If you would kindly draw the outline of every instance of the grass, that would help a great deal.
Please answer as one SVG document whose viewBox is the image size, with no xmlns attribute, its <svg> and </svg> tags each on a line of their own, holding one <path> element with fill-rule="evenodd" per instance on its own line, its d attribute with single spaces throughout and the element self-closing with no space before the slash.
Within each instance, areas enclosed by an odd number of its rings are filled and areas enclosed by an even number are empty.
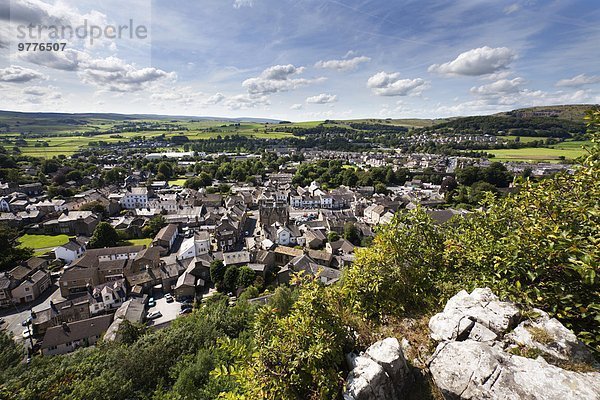
<svg viewBox="0 0 600 400">
<path fill-rule="evenodd" d="M 152 238 L 144 238 L 142 239 L 130 239 L 124 242 L 123 245 L 128 246 L 126 245 L 136 246 L 140 245 L 144 245 L 147 247 L 149 247 L 152 242 Z"/>
<path fill-rule="evenodd" d="M 523 143 L 530 143 L 536 141 L 542 140 L 546 140 L 548 138 L 546 137 L 528 137 L 520 136 L 520 142 Z M 504 139 L 511 141 L 515 141 L 518 136 L 513 136 L 507 135 L 509 136 L 499 136 L 497 137 L 499 140 Z"/>
<path fill-rule="evenodd" d="M 90 142 L 94 142 L 103 141 L 107 143 L 127 142 L 134 137 L 140 137 L 151 138 L 164 134 L 166 138 L 176 135 L 182 134 L 186 136 L 193 142 L 218 137 L 216 136 L 236 135 L 260 138 L 278 139 L 293 136 L 288 132 L 265 132 L 262 124 L 243 124 L 238 127 L 229 126 L 223 127 L 205 126 L 196 130 L 182 131 L 157 131 L 135 132 L 127 132 L 116 134 L 104 134 L 92 136 L 64 136 L 69 132 L 64 132 L 62 136 L 50 136 L 42 138 L 34 138 L 26 139 L 28 145 L 20 148 L 23 155 L 44 158 L 50 158 L 60 155 L 71 155 L 81 149 L 89 146 Z M 4 133 L 0 135 L 0 139 L 15 141 L 16 135 L 13 133 Z M 47 147 L 35 147 L 36 143 L 41 143 L 43 142 L 49 143 Z M 3 143 L 5 147 L 10 148 L 14 145 L 8 143 Z M 199 130 L 208 128 L 212 131 Z"/>
<path fill-rule="evenodd" d="M 34 255 L 37 256 L 44 254 L 52 250 L 57 247 L 66 243 L 70 240 L 68 235 L 34 235 L 26 234 L 19 238 L 19 247 L 23 248 L 28 247 L 34 249 Z"/>
<path fill-rule="evenodd" d="M 172 180 L 168 181 L 168 185 L 171 186 L 183 186 L 187 179 L 185 178 L 178 178 L 180 179 Z"/>
<path fill-rule="evenodd" d="M 489 150 L 488 153 L 496 155 L 494 160 L 501 161 L 513 161 L 536 162 L 559 162 L 562 155 L 567 159 L 574 159 L 586 154 L 586 150 L 581 147 L 590 147 L 591 142 L 587 141 L 571 141 L 562 143 L 546 148 L 531 148 L 511 149 Z"/>
</svg>

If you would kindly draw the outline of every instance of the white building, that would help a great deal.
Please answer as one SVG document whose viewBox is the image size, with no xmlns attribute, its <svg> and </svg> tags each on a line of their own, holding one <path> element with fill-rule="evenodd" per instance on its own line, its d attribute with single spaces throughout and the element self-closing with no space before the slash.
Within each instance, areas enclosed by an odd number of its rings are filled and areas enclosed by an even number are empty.
<svg viewBox="0 0 600 400">
<path fill-rule="evenodd" d="M 120 279 L 102 284 L 90 289 L 89 297 L 90 307 L 90 313 L 93 315 L 108 310 L 120 307 L 126 299 L 125 279 Z"/>
<path fill-rule="evenodd" d="M 204 254 L 208 253 L 211 249 L 210 234 L 206 231 L 202 231 L 197 233 L 192 237 L 184 239 L 180 247 L 176 257 L 177 260 L 184 260 L 188 259 Z"/>
<path fill-rule="evenodd" d="M 120 200 L 120 203 L 123 208 L 127 209 L 146 208 L 148 205 L 148 189 L 144 187 L 136 187 L 126 192 Z"/>
<path fill-rule="evenodd" d="M 54 251 L 56 259 L 61 260 L 67 264 L 82 256 L 86 249 L 86 243 L 83 239 L 79 238 L 70 238 L 68 242 L 62 246 L 58 246 Z"/>
</svg>

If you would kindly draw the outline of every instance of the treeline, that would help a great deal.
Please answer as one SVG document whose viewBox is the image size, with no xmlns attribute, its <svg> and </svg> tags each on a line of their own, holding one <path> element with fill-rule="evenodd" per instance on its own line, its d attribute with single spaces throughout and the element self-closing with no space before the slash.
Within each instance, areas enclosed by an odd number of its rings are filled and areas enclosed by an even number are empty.
<svg viewBox="0 0 600 400">
<path fill-rule="evenodd" d="M 509 116 L 504 117 L 498 116 L 474 116 L 468 117 L 460 118 L 432 126 L 417 129 L 418 132 L 454 133 L 469 134 L 484 134 L 497 135 L 502 132 L 507 135 L 542 137 L 568 138 L 577 135 L 585 134 L 585 123 L 548 117 L 535 117 L 521 118 Z"/>
<path fill-rule="evenodd" d="M 401 185 L 411 178 L 411 175 L 407 169 L 399 168 L 395 172 L 392 166 L 380 167 L 375 167 L 365 170 L 348 166 L 344 166 L 343 162 L 338 160 L 322 160 L 312 163 L 304 163 L 300 165 L 293 178 L 292 183 L 303 186 L 308 186 L 313 180 L 327 188 L 335 188 L 344 185 L 349 187 L 364 186 L 374 186 L 377 193 L 387 193 L 387 185 Z"/>
</svg>

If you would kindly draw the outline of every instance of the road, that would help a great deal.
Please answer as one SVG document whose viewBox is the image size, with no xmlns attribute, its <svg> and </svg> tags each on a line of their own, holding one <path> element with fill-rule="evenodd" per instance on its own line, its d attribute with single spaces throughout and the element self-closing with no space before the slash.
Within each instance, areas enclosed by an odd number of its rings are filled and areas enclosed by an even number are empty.
<svg viewBox="0 0 600 400">
<path fill-rule="evenodd" d="M 59 287 L 55 284 L 52 284 L 42 295 L 42 296 L 32 303 L 24 305 L 14 305 L 10 308 L 0 310 L 0 317 L 4 318 L 5 322 L 0 327 L 0 329 L 10 331 L 14 336 L 16 341 L 20 342 L 23 341 L 22 333 L 25 328 L 20 323 L 30 316 L 31 310 L 36 311 L 40 311 L 50 307 L 50 301 L 58 302 L 64 300 L 60 295 Z"/>
</svg>

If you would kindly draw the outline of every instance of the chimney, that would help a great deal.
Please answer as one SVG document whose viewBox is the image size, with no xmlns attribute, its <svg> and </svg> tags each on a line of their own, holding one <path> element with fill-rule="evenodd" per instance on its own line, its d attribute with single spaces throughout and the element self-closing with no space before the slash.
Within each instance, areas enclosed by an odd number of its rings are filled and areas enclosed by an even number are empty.
<svg viewBox="0 0 600 400">
<path fill-rule="evenodd" d="M 66 322 L 63 322 L 62 325 L 63 330 L 65 333 L 69 333 L 70 332 L 70 328 Z"/>
</svg>

